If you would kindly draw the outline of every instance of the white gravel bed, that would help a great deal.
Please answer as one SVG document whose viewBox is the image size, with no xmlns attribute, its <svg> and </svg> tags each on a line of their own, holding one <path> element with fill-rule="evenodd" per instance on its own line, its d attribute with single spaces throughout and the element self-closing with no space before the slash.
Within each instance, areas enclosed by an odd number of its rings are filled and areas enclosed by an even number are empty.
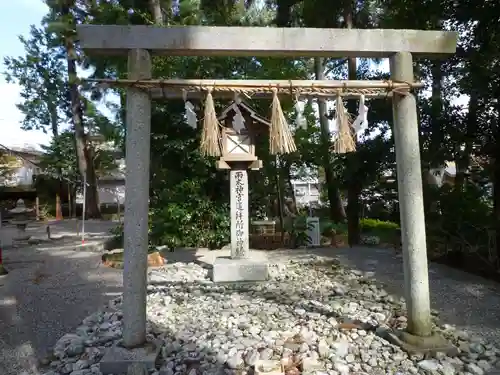
<svg viewBox="0 0 500 375">
<path fill-rule="evenodd" d="M 315 259 L 306 263 L 289 263 L 273 267 L 273 279 L 265 283 L 215 284 L 209 280 L 208 270 L 196 264 L 174 263 L 150 272 L 150 281 L 147 310 L 149 325 L 149 335 L 163 341 L 159 367 L 152 375 L 168 375 L 251 374 L 256 360 L 289 358 L 298 365 L 289 369 L 286 375 L 309 374 L 398 374 L 482 375 L 490 373 L 500 366 L 500 349 L 447 325 L 436 327 L 459 348 L 461 353 L 458 357 L 451 358 L 439 353 L 434 358 L 410 357 L 400 349 L 377 335 L 381 330 L 392 328 L 404 328 L 406 324 L 404 300 L 390 295 L 367 274 L 354 270 L 348 270 L 335 263 L 327 263 Z M 121 340 L 121 299 L 117 298 L 107 308 L 86 318 L 74 333 L 65 335 L 55 346 L 53 360 L 49 365 L 51 369 L 44 375 L 100 375 L 98 363 L 106 347 Z"/>
</svg>

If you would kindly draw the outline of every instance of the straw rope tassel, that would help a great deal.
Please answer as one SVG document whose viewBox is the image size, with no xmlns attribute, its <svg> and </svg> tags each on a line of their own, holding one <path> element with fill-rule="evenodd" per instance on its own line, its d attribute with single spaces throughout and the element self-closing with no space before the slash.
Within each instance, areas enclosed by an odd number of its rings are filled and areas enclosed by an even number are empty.
<svg viewBox="0 0 500 375">
<path fill-rule="evenodd" d="M 340 154 L 352 152 L 356 150 L 355 135 L 351 128 L 351 124 L 350 117 L 345 108 L 342 100 L 340 96 L 338 96 L 336 102 L 336 112 L 337 132 L 337 136 L 333 144 L 334 152 Z"/>
<path fill-rule="evenodd" d="M 270 134 L 270 154 L 274 155 L 279 154 L 288 154 L 297 151 L 293 136 L 289 127 L 285 116 L 282 110 L 280 102 L 277 93 L 278 89 L 274 88 L 272 89 L 273 95 Z"/>
<path fill-rule="evenodd" d="M 221 156 L 220 141 L 220 125 L 215 111 L 215 107 L 212 94 L 210 88 L 207 92 L 204 110 L 204 122 L 201 140 L 200 149 L 201 153 L 206 156 Z"/>
</svg>

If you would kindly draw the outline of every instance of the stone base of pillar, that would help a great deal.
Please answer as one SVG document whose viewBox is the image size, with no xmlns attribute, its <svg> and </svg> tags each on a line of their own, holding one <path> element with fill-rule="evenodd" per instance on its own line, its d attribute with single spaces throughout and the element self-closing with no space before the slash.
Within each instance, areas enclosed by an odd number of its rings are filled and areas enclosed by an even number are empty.
<svg viewBox="0 0 500 375">
<path fill-rule="evenodd" d="M 268 265 L 266 261 L 261 261 L 249 259 L 218 258 L 214 261 L 212 273 L 212 282 L 239 282 L 266 281 L 269 277 Z"/>
<path fill-rule="evenodd" d="M 161 342 L 159 341 L 145 343 L 142 347 L 130 349 L 125 348 L 117 345 L 107 348 L 99 364 L 101 373 L 104 375 L 113 374 L 126 374 L 130 366 L 137 363 L 148 370 L 155 370 L 155 364 L 161 350 Z"/>
<path fill-rule="evenodd" d="M 428 355 L 432 356 L 439 352 L 451 357 L 458 355 L 460 351 L 453 344 L 440 335 L 435 333 L 430 336 L 422 337 L 413 335 L 405 331 L 389 331 L 384 332 L 382 336 L 391 343 L 398 346 L 410 355 L 419 354 Z"/>
</svg>

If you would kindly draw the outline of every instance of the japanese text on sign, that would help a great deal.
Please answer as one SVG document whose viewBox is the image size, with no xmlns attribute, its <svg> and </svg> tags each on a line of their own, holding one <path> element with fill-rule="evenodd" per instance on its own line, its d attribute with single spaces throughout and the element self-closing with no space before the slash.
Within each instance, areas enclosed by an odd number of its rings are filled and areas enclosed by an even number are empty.
<svg viewBox="0 0 500 375">
<path fill-rule="evenodd" d="M 236 250 L 236 256 L 243 256 L 245 252 L 244 245 L 244 239 L 245 231 L 243 217 L 244 213 L 243 204 L 244 182 L 243 184 L 243 172 L 239 171 L 235 173 L 235 185 L 236 203 L 235 222 Z"/>
</svg>

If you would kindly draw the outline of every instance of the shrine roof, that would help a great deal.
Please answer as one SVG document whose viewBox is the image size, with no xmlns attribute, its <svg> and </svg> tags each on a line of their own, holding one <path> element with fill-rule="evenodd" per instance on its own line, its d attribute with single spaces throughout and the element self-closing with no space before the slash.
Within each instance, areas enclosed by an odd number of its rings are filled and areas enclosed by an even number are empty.
<svg viewBox="0 0 500 375">
<path fill-rule="evenodd" d="M 231 112 L 235 112 L 235 106 L 239 107 L 239 109 L 249 114 L 251 118 L 259 123 L 270 127 L 271 125 L 270 121 L 264 117 L 257 113 L 257 111 L 245 102 L 241 100 L 239 104 L 234 101 L 232 101 L 222 112 L 218 118 L 219 121 L 225 120 Z"/>
</svg>

